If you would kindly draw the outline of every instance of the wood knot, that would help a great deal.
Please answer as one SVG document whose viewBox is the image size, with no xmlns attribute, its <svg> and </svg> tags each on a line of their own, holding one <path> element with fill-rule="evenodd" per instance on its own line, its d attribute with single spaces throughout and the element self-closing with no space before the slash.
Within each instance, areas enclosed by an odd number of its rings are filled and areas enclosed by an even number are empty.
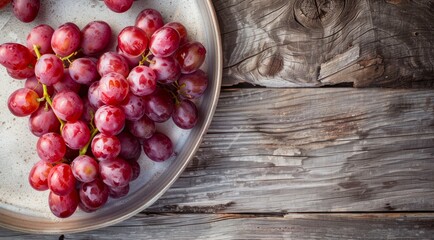
<svg viewBox="0 0 434 240">
<path fill-rule="evenodd" d="M 335 22 L 344 10 L 345 2 L 344 0 L 296 0 L 294 7 L 294 14 L 297 21 L 305 27 L 313 29 L 323 28 Z"/>
</svg>

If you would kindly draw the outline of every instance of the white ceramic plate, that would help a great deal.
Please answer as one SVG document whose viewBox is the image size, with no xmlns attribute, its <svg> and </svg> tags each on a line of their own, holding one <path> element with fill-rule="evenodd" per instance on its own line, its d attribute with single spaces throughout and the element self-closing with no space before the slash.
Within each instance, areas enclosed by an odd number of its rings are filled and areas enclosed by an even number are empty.
<svg viewBox="0 0 434 240">
<path fill-rule="evenodd" d="M 102 20 L 107 22 L 111 25 L 114 38 L 124 26 L 133 25 L 138 12 L 146 8 L 154 8 L 161 12 L 166 22 L 173 21 L 182 22 L 188 29 L 189 38 L 202 42 L 208 51 L 205 63 L 202 67 L 209 75 L 209 86 L 198 106 L 200 114 L 200 119 L 197 126 L 191 131 L 177 129 L 170 120 L 163 124 L 158 125 L 158 129 L 168 135 L 174 143 L 177 155 L 164 163 L 157 163 L 150 161 L 143 153 L 139 162 L 141 166 L 141 176 L 131 184 L 130 193 L 126 197 L 116 200 L 111 200 L 101 209 L 91 214 L 78 211 L 71 217 L 66 219 L 59 219 L 53 216 L 48 207 L 48 191 L 38 192 L 32 189 L 28 183 L 28 174 L 33 164 L 39 160 L 35 150 L 37 138 L 31 134 L 27 128 L 28 117 L 19 118 L 12 115 L 7 108 L 7 98 L 15 90 L 23 86 L 25 81 L 12 80 L 7 74 L 5 69 L 1 66 L 0 73 L 0 221 L 0 226 L 19 231 L 35 233 L 65 233 L 91 230 L 111 225 L 131 217 L 152 204 L 162 195 L 179 176 L 196 151 L 209 125 L 217 103 L 221 82 L 222 61 L 221 46 L 218 24 L 211 0 L 178 0 L 174 1 L 144 0 L 135 1 L 132 9 L 122 14 L 113 13 L 104 5 L 103 1 L 91 0 L 65 1 L 41 0 L 41 9 L 37 18 L 34 22 L 27 24 L 20 22 L 13 16 L 10 6 L 0 11 L 0 43 L 13 42 L 24 44 L 27 34 L 34 26 L 44 23 L 56 28 L 66 22 L 74 22 L 81 28 L 91 21 L 96 20 Z"/>
</svg>

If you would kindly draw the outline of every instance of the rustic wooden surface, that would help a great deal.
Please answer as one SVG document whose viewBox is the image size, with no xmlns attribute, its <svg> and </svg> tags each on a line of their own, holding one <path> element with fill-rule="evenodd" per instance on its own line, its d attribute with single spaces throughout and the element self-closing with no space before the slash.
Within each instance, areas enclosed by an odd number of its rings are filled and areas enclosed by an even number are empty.
<svg viewBox="0 0 434 240">
<path fill-rule="evenodd" d="M 31 235 L 0 229 L 0 239 L 347 239 L 434 239 L 434 92 L 432 88 L 434 84 L 434 1 L 378 0 L 277 0 L 273 1 L 259 0 L 244 1 L 230 0 L 213 0 L 220 21 L 224 50 L 224 86 L 213 122 L 197 154 L 180 178 L 152 207 L 128 220 L 113 226 L 90 232 L 57 236 Z M 247 85 L 227 87 L 244 82 L 271 87 L 316 87 L 329 85 L 333 88 L 259 88 Z M 357 89 L 349 87 L 400 87 L 396 89 L 373 88 Z"/>
<path fill-rule="evenodd" d="M 224 68 L 225 86 L 243 82 L 275 87 L 298 87 L 332 85 L 345 83 L 359 87 L 374 86 L 401 87 L 434 87 L 434 49 L 431 45 L 434 41 L 434 1 L 430 0 L 419 1 L 399 0 L 262 0 L 241 1 L 236 0 L 214 0 L 214 5 L 219 16 L 224 48 Z"/>
</svg>

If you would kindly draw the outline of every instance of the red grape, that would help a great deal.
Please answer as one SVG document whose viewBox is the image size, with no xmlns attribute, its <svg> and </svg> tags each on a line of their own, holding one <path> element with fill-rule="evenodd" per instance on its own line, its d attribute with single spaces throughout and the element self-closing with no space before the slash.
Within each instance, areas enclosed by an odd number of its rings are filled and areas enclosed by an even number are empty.
<svg viewBox="0 0 434 240">
<path fill-rule="evenodd" d="M 52 167 L 53 167 L 52 164 L 46 162 L 42 160 L 40 160 L 33 166 L 29 174 L 28 180 L 32 188 L 39 191 L 43 191 L 48 189 L 48 181 L 47 183 L 49 173 Z"/>
<path fill-rule="evenodd" d="M 99 86 L 100 82 L 99 81 L 95 81 L 97 82 L 92 83 L 88 90 L 88 92 L 87 96 L 90 104 L 93 108 L 97 109 L 105 104 L 101 101 L 100 96 Z"/>
<path fill-rule="evenodd" d="M 38 80 L 43 84 L 48 85 L 46 86 L 51 86 L 60 81 L 63 77 L 64 73 L 64 69 L 62 61 L 55 55 L 53 54 L 46 54 L 39 58 L 38 60 L 35 67 L 35 74 Z"/>
<path fill-rule="evenodd" d="M 35 76 L 28 78 L 25 82 L 25 88 L 31 89 L 37 93 L 39 97 L 43 97 L 43 88 L 41 83 L 39 83 Z M 54 88 L 51 86 L 47 86 L 47 90 L 49 95 L 52 95 L 54 92 Z"/>
<path fill-rule="evenodd" d="M 46 133 L 39 138 L 36 147 L 38 156 L 43 160 L 50 163 L 54 163 L 60 161 L 65 156 L 66 150 L 66 146 L 64 141 L 60 134 L 56 133 Z"/>
<path fill-rule="evenodd" d="M 150 68 L 146 66 L 138 66 L 134 68 L 133 68 L 129 74 L 127 78 L 128 84 L 129 82 L 129 87 L 132 93 L 138 96 L 143 96 L 148 95 L 155 91 L 157 85 L 155 72 Z"/>
<path fill-rule="evenodd" d="M 175 105 L 175 108 L 172 114 L 172 118 L 175 124 L 179 127 L 183 129 L 190 129 L 194 127 L 197 123 L 198 119 L 198 111 L 196 106 L 194 103 L 187 99 L 185 99 Z"/>
<path fill-rule="evenodd" d="M 133 67 L 138 66 L 143 57 L 142 56 L 142 55 L 137 56 L 133 57 L 123 52 L 122 51 L 122 50 L 117 47 L 117 53 L 123 56 L 127 62 L 130 68 L 135 68 Z"/>
<path fill-rule="evenodd" d="M 116 136 L 112 136 L 106 135 L 102 133 L 98 133 L 93 139 L 91 145 L 91 149 L 94 156 L 97 160 L 102 161 L 103 161 L 115 158 L 118 156 L 121 150 L 121 144 L 119 140 Z"/>
<path fill-rule="evenodd" d="M 101 207 L 107 202 L 109 195 L 109 190 L 107 186 L 99 179 L 95 179 L 97 180 L 91 182 L 85 183 L 82 185 L 79 191 L 79 195 L 81 203 L 87 208 L 91 210 L 95 210 Z"/>
<path fill-rule="evenodd" d="M 121 187 L 110 187 L 109 190 L 109 196 L 114 199 L 120 198 L 126 196 L 128 193 L 130 189 L 129 184 Z"/>
<path fill-rule="evenodd" d="M 117 53 L 113 52 L 107 52 L 100 56 L 98 60 L 97 65 L 98 73 L 99 73 L 101 77 L 109 73 L 114 72 L 118 73 L 124 76 L 125 77 L 127 77 L 129 73 L 129 66 L 127 60 L 121 55 Z"/>
<path fill-rule="evenodd" d="M 83 106 L 83 110 L 81 118 L 80 118 L 81 120 L 86 122 L 89 123 L 92 121 L 93 121 L 93 117 L 96 110 L 90 103 L 90 102 L 87 97 L 88 96 L 84 96 L 83 98 L 82 96 Z"/>
<path fill-rule="evenodd" d="M 143 98 L 135 95 L 130 92 L 124 100 L 119 106 L 124 112 L 127 120 L 137 120 L 141 118 L 145 113 L 144 107 L 144 102 Z"/>
<path fill-rule="evenodd" d="M 149 118 L 155 122 L 163 122 L 169 119 L 173 111 L 174 107 L 174 103 L 172 95 L 165 89 L 158 88 L 153 93 L 144 97 L 144 103 L 145 113 Z"/>
<path fill-rule="evenodd" d="M 53 51 L 51 47 L 51 39 L 54 32 L 54 29 L 50 26 L 45 24 L 41 24 L 33 28 L 27 36 L 26 43 L 27 48 L 30 50 L 35 57 L 37 56 L 34 50 L 33 45 L 37 46 L 40 53 L 42 55 L 49 53 L 53 53 Z"/>
<path fill-rule="evenodd" d="M 75 189 L 76 180 L 72 172 L 70 165 L 63 163 L 62 163 L 55 165 L 50 171 L 50 172 L 48 176 L 48 185 L 50 190 L 55 194 L 60 196 L 64 196 L 68 194 Z"/>
<path fill-rule="evenodd" d="M 94 21 L 89 23 L 83 28 L 82 33 L 82 38 L 81 47 L 85 55 L 92 56 L 100 53 L 106 49 L 110 42 L 112 32 L 110 26 L 106 22 L 102 21 Z"/>
<path fill-rule="evenodd" d="M 136 137 L 142 139 L 146 139 L 151 137 L 154 133 L 156 129 L 154 121 L 150 120 L 145 114 L 142 118 L 136 121 L 129 121 L 127 125 L 128 131 Z"/>
<path fill-rule="evenodd" d="M 163 27 L 154 32 L 154 33 L 151 38 L 149 44 L 149 48 L 150 50 L 153 54 L 154 55 L 158 57 L 166 57 L 172 55 L 178 48 L 180 44 L 180 37 L 177 31 L 174 29 L 170 27 Z"/>
<path fill-rule="evenodd" d="M 69 73 L 72 79 L 76 81 L 78 83 L 88 85 L 93 84 L 91 83 L 97 80 L 98 80 L 99 76 L 97 69 L 96 63 L 89 58 L 80 58 L 75 60 L 70 64 L 69 69 Z"/>
<path fill-rule="evenodd" d="M 151 138 L 147 139 L 143 142 L 143 148 L 146 155 L 152 160 L 157 162 L 161 162 L 166 160 L 172 156 L 173 154 L 173 146 L 172 142 L 169 137 L 168 137 L 162 133 L 158 132 L 156 132 Z"/>
<path fill-rule="evenodd" d="M 61 196 L 54 194 L 56 193 L 50 192 L 48 201 L 51 212 L 56 216 L 60 218 L 66 218 L 72 215 L 75 211 L 76 210 L 79 203 L 79 197 L 76 190 L 72 190 L 69 194 L 62 196 Z"/>
<path fill-rule="evenodd" d="M 58 93 L 62 91 L 71 91 L 77 93 L 79 93 L 81 86 L 80 84 L 73 80 L 69 73 L 69 69 L 64 69 L 64 72 L 62 80 L 52 85 L 56 92 Z"/>
<path fill-rule="evenodd" d="M 57 29 L 54 32 L 51 39 L 51 46 L 54 52 L 61 57 L 65 57 L 71 55 L 75 51 L 77 51 L 80 46 L 81 38 L 81 32 L 77 25 L 69 22 L 62 25 Z"/>
<path fill-rule="evenodd" d="M 110 136 L 116 135 L 121 132 L 125 125 L 125 115 L 123 111 L 118 107 L 113 106 L 109 105 L 107 107 L 107 105 L 99 108 L 96 112 L 94 121 L 96 126 L 99 131 L 100 132 Z"/>
<path fill-rule="evenodd" d="M 99 162 L 100 168 L 100 174 L 103 181 L 107 186 L 112 187 L 120 187 L 128 185 L 131 179 L 132 175 L 132 169 L 128 162 L 120 158 L 117 158 Z"/>
<path fill-rule="evenodd" d="M 133 181 L 137 179 L 139 177 L 140 173 L 140 166 L 138 162 L 136 161 L 129 161 L 129 163 L 132 169 L 132 176 L 131 181 Z"/>
<path fill-rule="evenodd" d="M 17 43 L 5 43 L 0 45 L 0 64 L 9 69 L 15 70 L 19 69 L 23 69 L 30 66 L 34 61 L 35 58 L 32 54 L 27 47 Z"/>
<path fill-rule="evenodd" d="M 90 131 L 87 125 L 83 121 L 77 120 L 79 121 L 71 122 L 67 122 L 64 126 L 62 131 L 61 134 L 66 144 L 69 148 L 77 150 L 82 148 L 89 142 L 90 138 Z"/>
<path fill-rule="evenodd" d="M 21 21 L 26 23 L 31 22 L 37 17 L 39 11 L 40 5 L 40 1 L 38 0 L 12 0 L 12 2 L 13 12 L 17 19 Z"/>
<path fill-rule="evenodd" d="M 72 161 L 71 166 L 72 172 L 75 178 L 81 182 L 85 183 L 94 181 L 98 177 L 99 171 L 99 166 L 97 161 L 91 157 L 86 155 L 81 155 L 79 156 L 78 156 Z"/>
<path fill-rule="evenodd" d="M 56 94 L 53 99 L 52 103 L 52 107 L 54 112 L 56 116 L 65 121 L 77 121 L 81 116 L 83 109 L 83 104 L 81 99 L 76 92 L 69 91 L 63 91 Z"/>
<path fill-rule="evenodd" d="M 38 109 L 40 104 L 38 100 L 39 96 L 36 92 L 30 89 L 26 88 L 21 88 L 17 90 L 16 90 L 9 96 L 8 101 L 8 107 L 11 113 L 16 116 L 21 117 L 30 115 Z"/>
<path fill-rule="evenodd" d="M 200 67 L 203 63 L 205 59 L 206 55 L 206 50 L 204 46 L 200 43 L 198 42 L 189 42 L 180 47 L 176 54 L 176 59 L 180 65 L 181 71 L 183 74 L 187 74 L 192 73 L 199 69 Z"/>
<path fill-rule="evenodd" d="M 133 57 L 138 56 L 144 53 L 148 46 L 148 39 L 145 32 L 139 28 L 134 26 L 128 26 L 121 31 L 118 36 L 118 46 L 121 51 L 126 54 Z"/>
<path fill-rule="evenodd" d="M 140 143 L 136 137 L 135 137 L 130 133 L 126 131 L 124 131 L 117 135 L 117 136 L 121 144 L 121 150 L 119 156 L 120 157 L 131 162 L 132 161 L 137 161 L 141 154 L 141 147 Z"/>
<path fill-rule="evenodd" d="M 201 97 L 204 93 L 207 88 L 208 84 L 208 78 L 206 74 L 201 70 L 200 69 L 195 72 L 190 74 L 189 74 L 181 76 L 178 80 L 179 89 L 178 92 L 181 96 L 190 99 L 195 99 Z"/>
<path fill-rule="evenodd" d="M 153 69 L 156 75 L 158 83 L 159 82 L 165 84 L 169 84 L 175 82 L 179 78 L 181 74 L 181 70 L 178 63 L 175 60 L 172 56 L 168 56 L 170 57 L 153 57 L 149 66 L 152 70 Z"/>
<path fill-rule="evenodd" d="M 187 31 L 184 25 L 178 22 L 170 22 L 164 25 L 165 26 L 170 27 L 176 30 L 178 33 L 180 37 L 180 43 L 181 45 L 187 42 Z"/>
<path fill-rule="evenodd" d="M 11 1 L 12 0 L 0 0 L 0 9 L 1 9 L 8 5 Z"/>
<path fill-rule="evenodd" d="M 20 80 L 26 79 L 31 77 L 35 76 L 34 67 L 32 66 L 27 67 L 22 69 L 15 69 L 17 70 L 11 69 L 7 69 L 7 71 L 8 75 L 15 79 Z"/>
<path fill-rule="evenodd" d="M 135 21 L 135 26 L 141 28 L 146 34 L 149 39 L 155 31 L 162 27 L 163 27 L 164 23 L 163 18 L 159 12 L 157 10 L 153 9 L 143 9 L 138 15 Z"/>
<path fill-rule="evenodd" d="M 99 95 L 100 99 L 104 104 L 111 105 L 117 105 L 121 103 L 127 96 L 129 91 L 129 86 L 128 82 L 125 77 L 118 73 L 113 72 L 107 74 L 103 76 L 99 82 Z"/>
<path fill-rule="evenodd" d="M 117 13 L 121 13 L 125 12 L 130 9 L 133 3 L 133 0 L 104 0 L 105 5 L 111 10 Z"/>
<path fill-rule="evenodd" d="M 60 128 L 60 123 L 54 113 L 50 107 L 40 106 L 38 110 L 36 112 L 32 113 L 29 119 L 29 128 L 30 130 L 34 135 L 39 137 L 47 133 L 52 132 L 58 132 Z"/>
</svg>

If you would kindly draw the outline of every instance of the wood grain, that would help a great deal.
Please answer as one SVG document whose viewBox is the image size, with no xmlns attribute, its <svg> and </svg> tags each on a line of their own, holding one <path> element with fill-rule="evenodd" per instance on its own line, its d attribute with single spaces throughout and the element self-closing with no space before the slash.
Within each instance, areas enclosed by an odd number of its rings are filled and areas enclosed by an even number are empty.
<svg viewBox="0 0 434 240">
<path fill-rule="evenodd" d="M 430 0 L 425 1 L 389 0 L 384 1 L 370 0 L 279 0 L 272 1 L 262 0 L 241 1 L 234 0 L 213 0 L 214 5 L 218 14 L 222 36 L 224 51 L 224 85 L 232 85 L 242 82 L 274 87 L 309 87 L 340 84 L 351 84 L 357 87 L 383 86 L 392 87 L 434 87 L 434 49 L 431 45 L 434 41 L 434 1 Z"/>
<path fill-rule="evenodd" d="M 434 210 L 434 92 L 430 90 L 398 90 L 376 89 L 323 88 L 319 89 L 229 89 L 223 91 L 211 126 L 196 156 L 181 177 L 149 210 L 153 212 L 243 213 L 260 212 L 317 212 L 368 211 L 415 211 Z"/>
<path fill-rule="evenodd" d="M 58 239 L 184 239 L 277 239 L 374 239 L 431 239 L 434 234 L 434 213 L 419 214 L 398 213 L 396 214 L 293 214 L 264 216 L 248 214 L 139 214 L 128 220 L 114 226 L 84 233 L 63 235 Z M 1 230 L 0 238 L 21 239 L 54 239 L 58 236 L 40 236 L 17 233 L 6 230 Z"/>
</svg>

